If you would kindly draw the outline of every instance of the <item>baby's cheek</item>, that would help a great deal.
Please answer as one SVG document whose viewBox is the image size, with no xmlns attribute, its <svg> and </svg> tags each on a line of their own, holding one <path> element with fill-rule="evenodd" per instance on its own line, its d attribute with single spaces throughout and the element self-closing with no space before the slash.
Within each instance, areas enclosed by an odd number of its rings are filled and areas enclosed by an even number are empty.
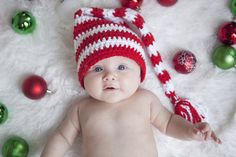
<svg viewBox="0 0 236 157">
<path fill-rule="evenodd" d="M 131 92 L 135 92 L 139 86 L 140 84 L 140 79 L 136 78 L 136 79 L 131 77 L 127 77 L 127 79 L 125 82 L 124 80 L 123 87 L 124 88 L 130 93 Z"/>
<path fill-rule="evenodd" d="M 95 92 L 98 87 L 98 83 L 97 82 L 94 78 L 90 77 L 86 77 L 84 80 L 84 85 L 85 89 L 89 94 Z"/>
</svg>

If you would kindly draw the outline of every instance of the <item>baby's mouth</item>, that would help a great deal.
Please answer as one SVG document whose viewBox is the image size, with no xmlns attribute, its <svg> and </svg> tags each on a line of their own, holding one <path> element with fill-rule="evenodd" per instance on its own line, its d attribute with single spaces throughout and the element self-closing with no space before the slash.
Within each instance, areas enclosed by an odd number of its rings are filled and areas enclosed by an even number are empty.
<svg viewBox="0 0 236 157">
<path fill-rule="evenodd" d="M 107 86 L 109 87 L 105 87 L 104 90 L 109 91 L 113 91 L 119 89 L 111 86 Z"/>
</svg>

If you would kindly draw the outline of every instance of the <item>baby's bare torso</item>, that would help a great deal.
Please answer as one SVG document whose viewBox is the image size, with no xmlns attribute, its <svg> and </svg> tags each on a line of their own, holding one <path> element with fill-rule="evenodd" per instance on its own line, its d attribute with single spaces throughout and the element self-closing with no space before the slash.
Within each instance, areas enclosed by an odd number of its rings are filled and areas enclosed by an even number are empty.
<svg viewBox="0 0 236 157">
<path fill-rule="evenodd" d="M 133 96 L 119 103 L 115 104 L 108 104 L 101 102 L 99 102 L 91 98 L 87 98 L 85 102 L 80 106 L 79 119 L 81 128 L 82 140 L 82 156 L 85 157 L 152 157 L 157 157 L 157 152 L 152 130 L 152 126 L 150 120 L 150 105 L 151 101 L 147 93 L 142 90 L 138 90 Z"/>
</svg>

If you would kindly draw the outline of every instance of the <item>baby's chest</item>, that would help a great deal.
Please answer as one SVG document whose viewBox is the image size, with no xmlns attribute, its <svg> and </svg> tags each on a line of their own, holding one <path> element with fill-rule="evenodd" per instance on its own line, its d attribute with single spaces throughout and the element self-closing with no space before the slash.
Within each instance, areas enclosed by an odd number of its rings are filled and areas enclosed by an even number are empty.
<svg viewBox="0 0 236 157">
<path fill-rule="evenodd" d="M 117 136 L 117 134 L 128 134 L 141 133 L 145 132 L 146 129 L 150 127 L 149 115 L 146 110 L 140 109 L 136 109 L 132 110 L 127 108 L 126 110 L 97 110 L 82 119 L 81 123 L 82 133 L 87 135 L 85 136 Z"/>
</svg>

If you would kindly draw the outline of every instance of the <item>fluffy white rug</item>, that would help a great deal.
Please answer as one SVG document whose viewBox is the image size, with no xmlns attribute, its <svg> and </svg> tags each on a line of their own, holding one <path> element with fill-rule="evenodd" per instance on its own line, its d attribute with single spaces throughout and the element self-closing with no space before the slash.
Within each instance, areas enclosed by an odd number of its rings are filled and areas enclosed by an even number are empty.
<svg viewBox="0 0 236 157">
<path fill-rule="evenodd" d="M 80 7 L 105 7 L 109 8 L 120 7 L 119 0 L 66 0 L 62 2 L 59 0 L 55 1 L 41 0 L 1 0 L 0 9 L 0 101 L 6 105 L 9 111 L 9 117 L 6 123 L 0 126 L 0 148 L 9 136 L 14 135 L 20 136 L 27 140 L 30 146 L 29 157 L 38 157 L 48 137 L 53 131 L 61 120 L 71 104 L 75 103 L 78 98 L 85 93 L 79 86 L 76 75 L 76 68 L 73 51 L 73 39 L 72 35 L 73 27 L 73 14 L 76 9 Z M 221 44 L 217 39 L 216 33 L 219 26 L 223 23 L 231 20 L 233 16 L 229 8 L 230 0 L 179 0 L 177 4 L 168 8 L 160 6 L 157 0 L 144 0 L 142 7 L 141 13 L 145 18 L 149 28 L 153 33 L 158 43 L 159 51 L 161 52 L 167 68 L 171 73 L 177 92 L 182 96 L 187 97 L 196 102 L 208 108 L 209 121 L 212 127 L 223 141 L 223 145 L 217 145 L 211 141 L 207 142 L 190 142 L 182 141 L 165 136 L 154 130 L 160 157 L 216 157 L 225 156 L 230 157 L 235 156 L 236 152 L 236 72 L 235 68 L 225 71 L 221 70 L 214 66 L 211 59 L 212 53 L 215 47 Z M 39 100 L 30 100 L 23 95 L 21 89 L 21 82 L 30 74 L 36 74 L 41 76 L 47 81 L 49 89 L 56 90 L 54 95 L 46 96 Z M 11 18 L 17 10 L 28 10 L 32 12 L 36 18 L 37 22 L 37 26 L 36 30 L 33 34 L 23 35 L 16 34 L 11 27 Z M 172 59 L 175 53 L 181 49 L 190 50 L 196 55 L 198 62 L 195 71 L 187 75 L 184 75 L 176 72 L 173 67 Z M 149 67 L 146 80 L 143 84 L 144 87 L 156 93 L 167 108 L 171 109 L 171 105 L 168 100 L 164 95 L 161 86 Z M 80 140 L 78 140 L 65 156 L 67 157 L 74 157 L 79 156 L 79 150 Z"/>
</svg>

